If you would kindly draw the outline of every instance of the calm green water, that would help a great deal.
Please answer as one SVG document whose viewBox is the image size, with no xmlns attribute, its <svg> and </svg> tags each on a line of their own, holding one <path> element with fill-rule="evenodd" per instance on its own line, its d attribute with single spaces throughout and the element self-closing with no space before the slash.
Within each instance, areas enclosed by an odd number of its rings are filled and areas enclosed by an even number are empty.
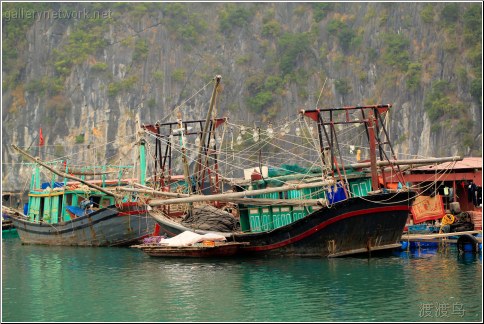
<svg viewBox="0 0 484 324">
<path fill-rule="evenodd" d="M 398 253 L 392 256 L 373 258 L 315 259 L 299 258 L 207 260 L 153 258 L 134 248 L 97 248 L 51 247 L 22 245 L 18 238 L 2 239 L 2 321 L 40 322 L 44 321 L 97 322 L 190 321 L 194 322 L 263 321 L 282 322 L 329 321 L 480 321 L 482 317 L 482 257 L 472 255 L 461 258 L 455 250 L 445 252 Z"/>
</svg>

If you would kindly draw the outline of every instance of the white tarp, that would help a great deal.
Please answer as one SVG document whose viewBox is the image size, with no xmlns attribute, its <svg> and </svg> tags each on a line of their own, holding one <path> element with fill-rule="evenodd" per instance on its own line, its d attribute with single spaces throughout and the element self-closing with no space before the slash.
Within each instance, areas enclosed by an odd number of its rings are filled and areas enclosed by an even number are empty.
<svg viewBox="0 0 484 324">
<path fill-rule="evenodd" d="M 186 231 L 172 238 L 162 239 L 159 243 L 164 245 L 173 246 L 189 246 L 195 243 L 206 241 L 224 241 L 227 239 L 223 236 L 218 234 L 213 233 L 209 233 L 202 235 L 190 231 Z"/>
</svg>

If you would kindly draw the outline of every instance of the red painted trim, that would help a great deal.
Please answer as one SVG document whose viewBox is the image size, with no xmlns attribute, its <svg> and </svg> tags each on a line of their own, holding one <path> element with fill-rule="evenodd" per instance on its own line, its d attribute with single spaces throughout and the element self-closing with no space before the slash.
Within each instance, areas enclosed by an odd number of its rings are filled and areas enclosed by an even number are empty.
<svg viewBox="0 0 484 324">
<path fill-rule="evenodd" d="M 120 211 L 117 216 L 126 216 L 135 215 L 144 214 L 146 213 L 146 209 L 142 209 L 144 210 L 138 210 L 122 212 Z"/>
<path fill-rule="evenodd" d="M 361 210 L 351 212 L 334 217 L 326 221 L 321 223 L 307 231 L 302 233 L 295 237 L 274 244 L 262 246 L 257 246 L 244 248 L 244 250 L 257 251 L 262 251 L 275 249 L 294 243 L 314 234 L 318 231 L 332 224 L 341 220 L 362 215 L 379 213 L 389 211 L 397 210 L 401 211 L 405 210 L 410 211 L 410 206 L 390 206 L 388 207 L 383 207 Z"/>
<path fill-rule="evenodd" d="M 154 231 L 152 235 L 153 236 L 159 236 L 160 230 L 160 225 L 157 223 L 155 223 L 155 226 Z"/>
</svg>

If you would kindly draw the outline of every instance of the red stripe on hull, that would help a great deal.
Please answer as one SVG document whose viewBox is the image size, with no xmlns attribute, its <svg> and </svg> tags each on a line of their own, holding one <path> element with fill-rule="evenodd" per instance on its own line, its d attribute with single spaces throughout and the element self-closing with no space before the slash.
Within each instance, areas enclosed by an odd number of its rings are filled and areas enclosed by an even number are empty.
<svg viewBox="0 0 484 324">
<path fill-rule="evenodd" d="M 363 215 L 375 213 L 379 213 L 389 211 L 400 210 L 398 211 L 410 210 L 410 208 L 406 206 L 392 206 L 390 207 L 382 207 L 355 211 L 340 215 L 323 222 L 307 231 L 289 239 L 276 243 L 268 245 L 262 246 L 257 246 L 244 248 L 244 250 L 251 251 L 263 251 L 276 249 L 296 242 L 301 240 L 312 235 L 318 231 L 338 221 L 349 218 Z"/>
<path fill-rule="evenodd" d="M 144 214 L 148 211 L 145 210 L 141 210 L 143 211 L 131 211 L 123 212 L 119 212 L 117 216 L 119 217 L 120 216 L 126 216 L 137 215 Z"/>
</svg>

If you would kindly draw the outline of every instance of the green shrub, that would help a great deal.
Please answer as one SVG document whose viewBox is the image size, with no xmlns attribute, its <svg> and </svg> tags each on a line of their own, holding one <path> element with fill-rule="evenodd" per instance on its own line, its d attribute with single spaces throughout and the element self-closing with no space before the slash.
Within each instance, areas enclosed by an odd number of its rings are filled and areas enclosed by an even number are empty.
<svg viewBox="0 0 484 324">
<path fill-rule="evenodd" d="M 335 88 L 338 93 L 343 96 L 344 96 L 350 93 L 351 89 L 351 87 L 348 82 L 347 80 L 336 80 L 335 83 Z"/>
<path fill-rule="evenodd" d="M 83 134 L 79 134 L 81 135 L 77 135 L 75 138 L 75 142 L 76 144 L 80 144 L 84 143 L 85 139 L 85 135 Z"/>
<path fill-rule="evenodd" d="M 163 80 L 163 72 L 158 70 L 154 72 L 153 73 L 152 75 L 154 79 L 155 80 L 158 82 L 164 81 Z"/>
<path fill-rule="evenodd" d="M 431 122 L 431 123 L 435 123 L 440 117 L 444 116 L 445 112 L 451 110 L 450 99 L 446 95 L 449 90 L 449 83 L 443 80 L 439 80 L 433 84 L 430 93 L 425 97 L 424 102 L 424 108 Z"/>
<path fill-rule="evenodd" d="M 144 39 L 138 39 L 135 44 L 135 46 L 132 59 L 134 62 L 138 62 L 140 60 L 145 60 L 147 57 L 149 50 L 148 44 L 146 40 Z"/>
<path fill-rule="evenodd" d="M 482 80 L 481 78 L 477 78 L 471 81 L 470 92 L 473 98 L 477 100 L 480 104 L 482 101 Z"/>
<path fill-rule="evenodd" d="M 273 100 L 273 96 L 271 92 L 269 91 L 258 92 L 255 96 L 249 97 L 248 102 L 249 106 L 254 112 L 258 113 L 263 111 L 263 109 L 267 107 Z"/>
<path fill-rule="evenodd" d="M 333 3 L 321 2 L 317 2 L 319 3 L 313 3 L 312 5 L 314 21 L 319 22 L 322 20 L 326 17 L 328 13 L 332 11 L 334 7 Z"/>
<path fill-rule="evenodd" d="M 440 14 L 441 20 L 443 24 L 447 26 L 455 24 L 457 22 L 459 15 L 459 9 L 460 5 L 456 3 L 449 3 L 444 6 Z"/>
<path fill-rule="evenodd" d="M 176 69 L 175 69 L 172 74 L 172 78 L 176 81 L 180 82 L 185 80 L 186 78 L 186 73 L 184 69 L 180 68 Z"/>
<path fill-rule="evenodd" d="M 351 47 L 353 41 L 356 37 L 356 33 L 345 23 L 339 20 L 332 20 L 328 25 L 328 31 L 331 35 L 335 35 L 338 39 L 340 45 L 344 53 L 348 52 Z"/>
<path fill-rule="evenodd" d="M 91 66 L 91 70 L 94 72 L 105 72 L 107 70 L 108 66 L 107 64 L 102 62 L 97 62 L 99 63 L 96 63 Z"/>
<path fill-rule="evenodd" d="M 410 63 L 408 67 L 406 84 L 409 91 L 414 92 L 420 87 L 420 83 L 422 71 L 422 65 L 419 63 Z"/>
<path fill-rule="evenodd" d="M 388 65 L 398 67 L 400 70 L 405 71 L 407 70 L 409 62 L 409 54 L 408 50 L 409 44 L 409 40 L 405 36 L 398 34 L 386 34 L 384 37 L 385 47 L 383 57 L 384 62 Z"/>
<path fill-rule="evenodd" d="M 435 5 L 428 3 L 426 4 L 425 4 L 420 14 L 420 16 L 423 22 L 429 24 L 433 22 L 434 14 L 433 10 Z"/>
<path fill-rule="evenodd" d="M 464 39 L 467 45 L 472 46 L 478 44 L 482 37 L 482 6 L 478 4 L 472 4 L 468 10 L 464 14 L 463 20 L 464 22 Z"/>
<path fill-rule="evenodd" d="M 117 82 L 113 82 L 109 84 L 108 85 L 108 95 L 109 97 L 113 97 L 117 96 L 120 92 L 128 90 L 133 88 L 138 79 L 136 76 L 132 76 Z"/>
<path fill-rule="evenodd" d="M 27 92 L 35 93 L 39 95 L 43 95 L 47 94 L 52 96 L 57 94 L 62 91 L 64 87 L 62 79 L 58 78 L 54 78 L 44 77 L 45 78 L 34 80 L 28 82 L 25 88 Z"/>
<path fill-rule="evenodd" d="M 280 66 L 283 76 L 287 74 L 291 73 L 297 64 L 298 57 L 305 54 L 309 49 L 309 34 L 307 33 L 291 34 L 293 33 L 285 33 L 280 39 L 278 45 L 279 45 L 280 61 Z"/>
<path fill-rule="evenodd" d="M 279 36 L 281 31 L 281 27 L 277 20 L 273 19 L 264 24 L 261 32 L 262 36 L 269 37 L 275 37 Z"/>
<path fill-rule="evenodd" d="M 223 10 L 219 14 L 220 30 L 223 32 L 231 32 L 233 29 L 247 26 L 251 20 L 253 16 L 252 11 L 248 8 L 246 4 L 226 4 Z"/>
</svg>

